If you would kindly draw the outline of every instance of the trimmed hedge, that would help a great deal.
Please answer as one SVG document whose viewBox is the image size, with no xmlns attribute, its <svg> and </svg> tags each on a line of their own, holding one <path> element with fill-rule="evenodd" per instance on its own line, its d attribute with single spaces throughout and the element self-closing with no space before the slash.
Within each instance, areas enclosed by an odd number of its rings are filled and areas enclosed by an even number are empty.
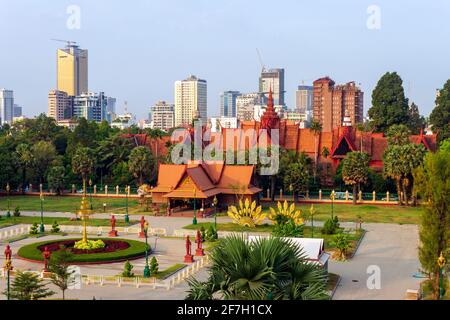
<svg viewBox="0 0 450 320">
<path fill-rule="evenodd" d="M 126 249 L 113 252 L 88 254 L 74 254 L 74 259 L 70 262 L 79 263 L 86 263 L 109 262 L 128 260 L 145 256 L 146 244 L 143 242 L 133 240 L 123 239 L 99 238 L 102 240 L 127 242 L 130 246 Z M 61 239 L 59 240 L 55 240 L 35 243 L 21 247 L 18 252 L 18 256 L 23 257 L 21 258 L 37 261 L 44 261 L 42 254 L 38 247 L 56 242 L 62 241 Z M 71 240 L 81 240 L 79 239 L 64 239 L 64 241 Z"/>
</svg>

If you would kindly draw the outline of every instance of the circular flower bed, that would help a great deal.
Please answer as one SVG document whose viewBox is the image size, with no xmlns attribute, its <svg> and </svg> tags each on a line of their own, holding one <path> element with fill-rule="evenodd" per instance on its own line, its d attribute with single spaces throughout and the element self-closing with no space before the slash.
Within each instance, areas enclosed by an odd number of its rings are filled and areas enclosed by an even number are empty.
<svg viewBox="0 0 450 320">
<path fill-rule="evenodd" d="M 73 255 L 72 263 L 106 263 L 124 261 L 139 258 L 145 256 L 146 246 L 143 242 L 125 239 L 95 239 L 100 240 L 106 245 L 102 248 L 90 249 L 87 250 L 74 248 L 75 243 L 81 239 L 66 239 L 64 240 L 57 240 L 35 243 L 21 247 L 18 252 L 18 256 L 25 259 L 35 261 L 44 261 L 43 254 L 46 247 L 50 252 L 54 252 L 60 250 L 62 246 L 70 250 Z"/>
</svg>

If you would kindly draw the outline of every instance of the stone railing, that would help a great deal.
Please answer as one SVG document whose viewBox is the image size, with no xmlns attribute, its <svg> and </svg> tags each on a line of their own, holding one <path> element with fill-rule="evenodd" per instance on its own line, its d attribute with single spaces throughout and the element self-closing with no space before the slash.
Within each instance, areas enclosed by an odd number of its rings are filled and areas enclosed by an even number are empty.
<svg viewBox="0 0 450 320">
<path fill-rule="evenodd" d="M 22 225 L 20 226 L 1 229 L 0 230 L 0 241 L 9 239 L 14 238 L 21 235 L 28 234 L 29 234 L 31 226 L 32 225 Z"/>
</svg>

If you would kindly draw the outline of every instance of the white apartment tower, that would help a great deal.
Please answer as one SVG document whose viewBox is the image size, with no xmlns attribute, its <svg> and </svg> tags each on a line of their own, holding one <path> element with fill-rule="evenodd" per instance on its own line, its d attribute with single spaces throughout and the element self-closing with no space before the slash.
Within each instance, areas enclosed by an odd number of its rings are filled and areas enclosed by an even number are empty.
<svg viewBox="0 0 450 320">
<path fill-rule="evenodd" d="M 0 125 L 5 125 L 3 124 L 7 123 L 11 125 L 13 123 L 14 103 L 14 95 L 12 90 L 0 89 Z"/>
<path fill-rule="evenodd" d="M 171 128 L 173 128 L 175 124 L 174 106 L 173 104 L 169 104 L 165 101 L 158 101 L 155 105 L 151 107 L 151 117 L 153 128 L 157 128 L 162 130 L 167 131 Z"/>
<path fill-rule="evenodd" d="M 193 119 L 197 118 L 206 121 L 207 117 L 207 84 L 206 80 L 199 79 L 192 75 L 190 77 L 184 80 L 175 82 L 175 126 L 188 125 L 192 124 Z"/>
</svg>

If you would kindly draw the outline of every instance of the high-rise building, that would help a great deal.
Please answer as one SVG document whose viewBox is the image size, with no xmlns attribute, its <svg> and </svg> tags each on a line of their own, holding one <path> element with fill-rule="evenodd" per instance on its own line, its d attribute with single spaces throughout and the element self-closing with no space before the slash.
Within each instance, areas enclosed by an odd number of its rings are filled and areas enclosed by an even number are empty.
<svg viewBox="0 0 450 320">
<path fill-rule="evenodd" d="M 106 120 L 110 124 L 115 117 L 116 115 L 116 98 L 108 97 L 106 97 L 106 108 L 104 118 L 103 120 Z"/>
<path fill-rule="evenodd" d="M 264 94 L 264 99 L 263 104 L 267 103 L 268 99 L 268 95 L 271 88 L 272 92 L 274 101 L 274 105 L 278 105 L 283 106 L 285 105 L 285 100 L 284 95 L 285 91 L 284 84 L 284 75 L 285 71 L 281 68 L 275 68 L 277 69 L 262 70 L 261 75 L 259 79 L 259 91 Z"/>
<path fill-rule="evenodd" d="M 330 132 L 335 128 L 343 126 L 344 117 L 348 117 L 349 122 L 353 126 L 363 122 L 363 92 L 356 86 L 355 82 L 350 82 L 343 85 L 335 85 L 334 81 L 328 77 L 324 77 L 314 81 L 313 104 L 313 118 L 322 124 L 322 130 L 325 132 Z"/>
<path fill-rule="evenodd" d="M 14 103 L 14 94 L 12 90 L 0 89 L 0 125 L 5 125 L 3 124 L 7 123 L 11 125 L 13 123 Z"/>
<path fill-rule="evenodd" d="M 88 93 L 84 93 L 75 97 L 73 103 L 73 117 L 80 118 L 84 118 L 90 121 L 94 121 L 99 122 L 106 120 L 106 115 L 107 105 L 108 99 L 103 92 L 95 93 L 90 92 Z"/>
<path fill-rule="evenodd" d="M 69 44 L 66 48 L 57 50 L 57 90 L 66 92 L 70 96 L 76 96 L 88 92 L 88 51 L 79 48 L 77 45 Z"/>
<path fill-rule="evenodd" d="M 174 127 L 175 123 L 174 104 L 169 104 L 165 101 L 158 101 L 155 105 L 151 107 L 151 114 L 152 127 L 156 129 L 157 128 L 166 131 Z"/>
<path fill-rule="evenodd" d="M 54 118 L 58 122 L 65 119 L 69 119 L 72 117 L 73 97 L 68 95 L 66 92 L 57 90 L 51 90 L 48 95 L 48 116 Z"/>
<path fill-rule="evenodd" d="M 13 109 L 13 117 L 18 117 L 16 118 L 22 117 L 23 113 L 22 108 L 23 107 L 17 104 L 14 104 Z"/>
<path fill-rule="evenodd" d="M 175 126 L 188 125 L 192 123 L 193 119 L 201 119 L 206 121 L 207 117 L 207 84 L 206 80 L 199 79 L 192 75 L 190 77 L 184 80 L 175 82 Z"/>
<path fill-rule="evenodd" d="M 240 95 L 240 91 L 225 91 L 220 94 L 220 116 L 223 117 L 236 117 L 237 112 L 236 109 L 236 98 Z"/>
<path fill-rule="evenodd" d="M 298 86 L 298 88 L 296 92 L 296 111 L 300 113 L 305 113 L 308 111 L 312 111 L 313 103 L 313 86 L 312 86 L 300 85 L 302 86 Z"/>
<path fill-rule="evenodd" d="M 250 93 L 246 94 L 242 94 L 236 97 L 236 115 L 239 120 L 244 121 L 249 121 L 254 120 L 254 112 L 255 106 L 261 105 L 262 103 L 261 95 L 258 93 Z"/>
</svg>

